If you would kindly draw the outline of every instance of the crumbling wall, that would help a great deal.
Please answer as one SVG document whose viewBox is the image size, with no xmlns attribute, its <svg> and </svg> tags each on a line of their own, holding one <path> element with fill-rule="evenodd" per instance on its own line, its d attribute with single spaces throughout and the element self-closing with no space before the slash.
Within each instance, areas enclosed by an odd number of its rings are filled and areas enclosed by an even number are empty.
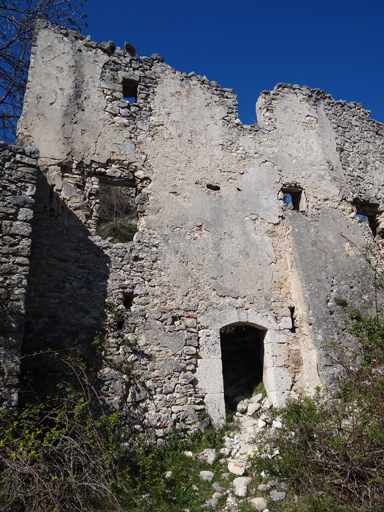
<svg viewBox="0 0 384 512">
<path fill-rule="evenodd" d="M 305 359 L 312 362 L 306 366 L 314 372 L 307 371 L 307 380 L 315 379 L 323 385 L 331 385 L 338 371 L 328 345 L 332 341 L 337 341 L 342 347 L 352 343 L 345 328 L 347 319 L 343 309 L 335 303 L 335 299 L 343 298 L 356 307 L 373 307 L 382 300 L 375 284 L 375 269 L 368 263 L 367 256 L 378 263 L 382 258 L 382 238 L 378 228 L 376 236 L 356 214 L 362 212 L 358 204 L 364 204 L 365 198 L 375 204 L 378 213 L 382 212 L 383 198 L 382 190 L 378 185 L 382 179 L 382 124 L 369 118 L 370 113 L 361 105 L 354 103 L 338 102 L 321 90 L 283 84 L 278 84 L 273 91 L 262 93 L 257 104 L 259 124 L 271 131 L 275 144 L 268 156 L 281 171 L 281 185 L 292 183 L 302 188 L 306 200 L 300 213 L 290 210 L 283 212 L 285 222 L 288 228 L 290 243 L 289 256 L 292 280 L 292 292 L 295 304 L 297 332 L 313 343 L 301 343 L 305 367 Z M 371 247 L 372 254 L 367 255 L 366 247 Z M 365 161 L 364 173 L 359 169 Z"/>
<path fill-rule="evenodd" d="M 0 278 L 0 406 L 11 406 L 17 404 L 18 396 L 20 359 L 25 323 L 24 318 L 31 250 L 32 234 L 31 222 L 33 222 L 36 184 L 38 150 L 32 146 L 25 147 L 13 146 L 8 146 L 4 143 L 0 143 L 0 261 L 1 265 Z"/>
<path fill-rule="evenodd" d="M 25 348 L 48 344 L 54 349 L 89 343 L 86 338 L 98 328 L 105 299 L 112 303 L 119 321 L 109 333 L 102 354 L 104 362 L 99 377 L 104 398 L 115 408 L 134 412 L 137 430 L 151 432 L 160 441 L 175 427 L 182 431 L 201 427 L 200 412 L 206 410 L 216 424 L 225 418 L 220 333 L 223 326 L 250 325 L 265 333 L 263 380 L 273 404 L 281 405 L 290 397 L 313 392 L 316 386 L 333 383 L 337 370 L 327 345 L 335 338 L 347 347 L 352 343 L 345 330 L 345 312 L 334 300 L 340 296 L 356 305 L 369 298 L 373 274 L 361 252 L 368 241 L 380 246 L 380 228 L 375 234 L 356 218 L 369 192 L 379 216 L 382 203 L 380 183 L 382 125 L 372 121 L 361 107 L 337 102 L 321 91 L 282 84 L 260 95 L 257 106 L 259 125 L 245 126 L 238 119 L 236 94 L 203 77 L 174 70 L 157 55 L 139 58 L 129 44 L 122 50 L 110 42 L 99 45 L 67 30 L 50 26 L 37 31 L 23 113 L 18 129 L 19 140 L 40 148 L 40 169 L 27 313 Z M 130 243 L 97 236 L 101 195 L 99 189 L 101 181 L 129 188 L 135 195 L 138 231 Z M 363 179 L 353 179 L 356 161 L 370 162 Z M 294 205 L 283 202 L 288 192 L 300 194 Z M 123 372 L 127 364 L 133 365 L 134 380 Z"/>
</svg>

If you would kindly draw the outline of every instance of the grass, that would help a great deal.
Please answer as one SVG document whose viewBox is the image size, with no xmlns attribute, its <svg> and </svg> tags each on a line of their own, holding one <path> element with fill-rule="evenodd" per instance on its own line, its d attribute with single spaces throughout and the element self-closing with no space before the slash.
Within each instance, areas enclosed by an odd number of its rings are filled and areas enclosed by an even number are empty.
<svg viewBox="0 0 384 512">
<path fill-rule="evenodd" d="M 262 395 L 262 399 L 264 399 L 267 395 L 264 384 L 264 382 L 260 382 L 254 389 L 252 393 L 252 396 L 256 396 L 256 395 L 261 393 Z"/>
<path fill-rule="evenodd" d="M 272 511 L 297 512 L 323 512 L 327 511 L 344 512 L 382 512 L 384 508 L 384 377 L 382 370 L 384 363 L 384 332 L 383 311 L 371 316 L 350 309 L 350 329 L 360 344 L 360 353 L 352 355 L 341 350 L 337 354 L 339 362 L 344 368 L 346 378 L 336 392 L 320 392 L 314 397 L 306 397 L 277 412 L 282 419 L 283 427 L 271 441 L 281 454 L 273 459 L 254 457 L 253 468 L 258 475 L 262 471 L 267 471 L 271 477 L 283 479 L 288 485 L 289 490 L 287 499 L 270 507 Z"/>
<path fill-rule="evenodd" d="M 198 512 L 214 492 L 211 482 L 203 482 L 198 474 L 203 470 L 215 472 L 214 480 L 228 490 L 235 475 L 230 475 L 228 481 L 221 476 L 228 471 L 219 453 L 224 444 L 224 436 L 234 434 L 240 423 L 234 421 L 221 429 L 208 428 L 182 438 L 175 430 L 163 446 L 149 445 L 145 438 L 128 434 L 123 425 L 127 418 L 121 418 L 118 413 L 94 409 L 97 402 L 94 371 L 88 371 L 82 362 L 67 360 L 69 378 L 59 384 L 53 398 L 38 403 L 0 412 L 0 508 L 6 512 L 73 512 L 178 512 L 186 510 Z M 345 372 L 345 378 L 337 390 L 331 393 L 319 390 L 315 397 L 304 397 L 282 409 L 271 409 L 266 413 L 272 418 L 280 417 L 284 428 L 263 431 L 256 441 L 260 448 L 268 444 L 272 453 L 277 447 L 280 454 L 272 458 L 263 457 L 262 449 L 252 460 L 248 496 L 264 496 L 271 512 L 383 512 L 384 505 L 384 311 L 379 311 L 373 317 L 350 308 L 350 330 L 359 342 L 360 352 L 354 355 L 340 351 L 336 355 Z M 269 491 L 258 491 L 258 485 L 277 478 L 287 486 L 286 500 L 271 503 Z M 206 448 L 214 448 L 218 455 L 212 466 L 195 456 Z M 107 327 L 119 321 L 119 312 L 112 303 L 107 303 L 108 316 Z M 239 503 L 239 512 L 252 511 L 245 499 Z M 262 383 L 254 389 L 253 395 L 266 392 Z M 224 493 L 215 510 L 224 506 L 228 496 Z M 98 337 L 94 343 L 96 349 L 103 349 Z M 261 471 L 269 473 L 265 479 L 261 475 Z M 193 453 L 193 457 L 186 456 L 186 451 Z M 121 449 L 122 442 L 130 448 Z"/>
</svg>

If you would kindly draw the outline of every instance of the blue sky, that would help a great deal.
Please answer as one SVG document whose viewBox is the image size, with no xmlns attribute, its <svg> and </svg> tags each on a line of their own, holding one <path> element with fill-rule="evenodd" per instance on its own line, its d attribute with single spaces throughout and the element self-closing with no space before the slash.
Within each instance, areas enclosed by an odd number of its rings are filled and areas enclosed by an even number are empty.
<svg viewBox="0 0 384 512">
<path fill-rule="evenodd" d="M 246 125 L 256 122 L 255 103 L 262 90 L 271 89 L 280 82 L 304 85 L 323 89 L 335 98 L 363 103 L 372 113 L 372 118 L 384 122 L 383 86 L 384 82 L 384 0 L 192 0 L 138 0 L 131 2 L 124 0 L 88 0 L 84 8 L 88 15 L 88 27 L 82 31 L 84 35 L 90 34 L 92 39 L 98 42 L 113 40 L 117 46 L 123 47 L 125 40 L 135 46 L 139 56 L 149 56 L 155 52 L 163 56 L 168 65 L 187 73 L 192 71 L 216 81 L 223 87 L 232 87 L 238 96 L 240 118 Z"/>
</svg>

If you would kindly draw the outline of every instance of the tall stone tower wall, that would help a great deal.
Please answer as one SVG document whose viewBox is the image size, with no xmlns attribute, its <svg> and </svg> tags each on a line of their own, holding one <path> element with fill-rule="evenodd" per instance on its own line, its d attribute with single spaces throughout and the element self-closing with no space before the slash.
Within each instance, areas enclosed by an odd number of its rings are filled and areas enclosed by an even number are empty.
<svg viewBox="0 0 384 512">
<path fill-rule="evenodd" d="M 0 196 L 0 341 L 0 406 L 12 406 L 17 404 L 19 383 L 20 361 L 25 323 L 25 305 L 30 264 L 32 237 L 32 231 L 31 226 L 34 214 L 34 197 L 36 190 L 36 183 L 38 150 L 33 146 L 29 147 L 8 146 L 4 143 L 0 143 L 0 179 L 1 183 Z"/>
</svg>

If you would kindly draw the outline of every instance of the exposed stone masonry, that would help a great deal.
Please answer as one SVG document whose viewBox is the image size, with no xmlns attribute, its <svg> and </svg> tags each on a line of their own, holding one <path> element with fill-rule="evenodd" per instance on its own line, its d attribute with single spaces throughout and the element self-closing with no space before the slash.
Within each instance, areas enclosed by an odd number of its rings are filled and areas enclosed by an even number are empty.
<svg viewBox="0 0 384 512">
<path fill-rule="evenodd" d="M 17 404 L 17 392 L 19 385 L 19 361 L 24 331 L 24 321 L 26 292 L 30 261 L 32 234 L 31 225 L 33 218 L 34 197 L 36 189 L 37 159 L 39 155 L 38 150 L 32 146 L 27 147 L 9 146 L 0 142 L 0 264 L 0 375 L 0 404 L 9 406 Z"/>
<path fill-rule="evenodd" d="M 331 385 L 338 370 L 328 349 L 331 339 L 349 347 L 351 342 L 345 329 L 345 312 L 334 300 L 341 297 L 356 305 L 375 301 L 369 291 L 375 275 L 360 252 L 369 243 L 377 260 L 382 250 L 381 226 L 384 203 L 382 195 L 383 129 L 360 104 L 337 102 L 323 91 L 283 84 L 261 94 L 257 104 L 258 125 L 244 126 L 238 118 L 236 93 L 194 73 L 185 74 L 169 67 L 158 54 L 138 58 L 131 44 L 121 50 L 111 42 L 99 45 L 65 29 L 48 26 L 36 32 L 24 109 L 18 128 L 18 144 L 39 147 L 33 240 L 25 317 L 24 354 L 43 349 L 66 350 L 75 346 L 86 352 L 105 315 L 105 304 L 112 303 L 114 309 L 107 314 L 110 323 L 99 380 L 104 400 L 113 407 L 133 414 L 137 431 L 146 431 L 160 442 L 175 427 L 182 432 L 204 426 L 200 419 L 205 409 L 216 424 L 222 422 L 225 415 L 220 330 L 227 326 L 253 326 L 263 333 L 263 380 L 271 401 L 279 406 L 289 398 L 313 392 L 317 385 Z M 103 183 L 124 188 L 136 205 L 139 229 L 132 242 L 118 243 L 112 238 L 104 240 L 96 234 Z M 296 206 L 285 204 L 284 199 L 288 193 L 299 193 Z M 368 214 L 371 223 L 360 223 L 355 214 Z"/>
</svg>

